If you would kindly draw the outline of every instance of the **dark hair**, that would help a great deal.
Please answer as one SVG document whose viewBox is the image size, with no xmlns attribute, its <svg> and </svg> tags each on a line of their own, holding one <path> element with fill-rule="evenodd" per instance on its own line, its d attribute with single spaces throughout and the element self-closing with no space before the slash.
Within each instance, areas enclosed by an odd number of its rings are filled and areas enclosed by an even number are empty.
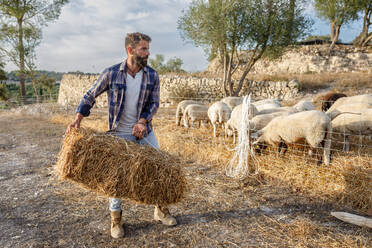
<svg viewBox="0 0 372 248">
<path fill-rule="evenodd" d="M 132 46 L 130 47 L 135 48 L 138 43 L 143 40 L 148 41 L 146 42 L 151 42 L 151 38 L 147 35 L 142 33 L 136 32 L 132 33 L 128 33 L 125 39 L 125 48 L 129 47 L 127 46 Z"/>
</svg>

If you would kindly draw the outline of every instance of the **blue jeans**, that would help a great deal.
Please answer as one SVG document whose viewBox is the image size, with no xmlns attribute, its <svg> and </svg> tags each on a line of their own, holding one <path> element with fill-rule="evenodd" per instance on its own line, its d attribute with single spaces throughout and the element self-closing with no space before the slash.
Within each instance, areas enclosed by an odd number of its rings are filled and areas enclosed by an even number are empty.
<svg viewBox="0 0 372 248">
<path fill-rule="evenodd" d="M 159 145 L 156 137 L 153 131 L 152 131 L 147 136 L 140 140 L 136 140 L 136 137 L 131 135 L 126 135 L 119 133 L 115 133 L 114 135 L 122 138 L 126 140 L 127 141 L 133 141 L 139 144 L 144 145 L 148 145 L 158 150 L 159 149 Z M 109 207 L 110 211 L 121 211 L 122 200 L 119 198 L 109 198 Z"/>
</svg>

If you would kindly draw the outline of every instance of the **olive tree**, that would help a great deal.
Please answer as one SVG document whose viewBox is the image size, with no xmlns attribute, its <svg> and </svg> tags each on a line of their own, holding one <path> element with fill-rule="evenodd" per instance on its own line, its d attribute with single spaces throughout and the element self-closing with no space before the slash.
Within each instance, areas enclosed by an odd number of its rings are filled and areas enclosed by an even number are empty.
<svg viewBox="0 0 372 248">
<path fill-rule="evenodd" d="M 164 56 L 160 54 L 156 54 L 155 57 L 155 59 L 151 59 L 150 57 L 149 64 L 149 65 L 157 71 L 162 74 L 165 73 L 173 72 L 178 73 L 183 73 L 185 72 L 181 67 L 183 63 L 182 59 L 176 57 L 169 59 L 165 64 Z"/>
<path fill-rule="evenodd" d="M 356 0 L 315 0 L 315 8 L 317 13 L 319 17 L 330 22 L 331 32 L 330 31 L 331 40 L 331 44 L 329 50 L 331 52 L 339 38 L 340 30 L 343 24 L 345 24 L 358 18 L 358 14 L 359 10 L 356 6 Z"/>
<path fill-rule="evenodd" d="M 289 0 L 193 0 L 178 21 L 178 28 L 183 39 L 192 41 L 194 45 L 203 47 L 210 59 L 216 57 L 220 58 L 223 68 L 223 84 L 225 95 L 238 95 L 241 90 L 246 77 L 256 62 L 260 59 L 266 56 L 279 56 L 285 49 L 289 45 L 294 43 L 299 39 L 306 35 L 311 25 L 311 21 L 302 14 L 302 1 Z M 232 79 L 233 74 L 236 73 L 238 68 L 242 68 L 242 75 L 235 86 Z M 248 62 L 243 64 L 239 56 L 241 50 L 248 50 Z"/>
</svg>

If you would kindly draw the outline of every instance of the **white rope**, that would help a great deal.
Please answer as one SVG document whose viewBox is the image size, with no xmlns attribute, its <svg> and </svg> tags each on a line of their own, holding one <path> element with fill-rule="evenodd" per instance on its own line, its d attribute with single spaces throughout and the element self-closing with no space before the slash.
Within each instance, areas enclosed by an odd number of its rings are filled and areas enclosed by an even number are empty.
<svg viewBox="0 0 372 248">
<path fill-rule="evenodd" d="M 248 175 L 250 171 L 249 170 L 249 154 L 253 159 L 255 154 L 251 151 L 250 140 L 250 128 L 249 117 L 253 113 L 250 113 L 251 109 L 250 107 L 251 103 L 251 95 L 244 97 L 243 101 L 242 112 L 242 118 L 240 127 L 238 130 L 238 144 L 235 149 L 235 152 L 233 157 L 229 163 L 226 169 L 226 175 L 230 177 L 237 178 L 242 178 Z M 257 174 L 257 168 L 255 172 Z"/>
</svg>

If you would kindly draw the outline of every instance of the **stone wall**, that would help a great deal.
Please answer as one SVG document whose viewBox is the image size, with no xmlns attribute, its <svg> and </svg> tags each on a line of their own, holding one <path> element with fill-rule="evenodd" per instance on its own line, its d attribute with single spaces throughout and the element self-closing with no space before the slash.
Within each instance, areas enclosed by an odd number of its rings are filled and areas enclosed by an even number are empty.
<svg viewBox="0 0 372 248">
<path fill-rule="evenodd" d="M 201 100 L 213 102 L 222 98 L 223 96 L 223 84 L 221 79 L 189 77 L 181 76 L 160 76 L 161 88 L 160 97 L 161 95 L 161 103 L 175 103 L 181 100 L 180 95 L 184 94 L 185 91 L 191 92 L 189 99 L 194 98 L 198 98 Z M 274 82 L 264 81 L 260 82 L 250 81 L 246 81 L 239 95 L 247 95 L 251 93 L 254 99 L 275 98 L 285 100 L 295 97 L 298 93 L 299 85 L 297 81 L 293 80 L 289 82 Z M 79 75 L 65 74 L 61 81 L 58 99 L 58 103 L 64 106 L 69 105 L 77 106 L 79 103 L 83 95 L 93 84 L 98 77 L 98 75 Z M 96 99 L 96 107 L 103 107 L 107 106 L 107 98 L 106 94 L 103 94 Z"/>
<path fill-rule="evenodd" d="M 78 106 L 82 97 L 86 91 L 90 88 L 97 79 L 99 75 L 83 75 L 69 74 L 65 74 L 62 78 L 60 85 L 58 99 L 58 104 L 65 106 L 67 105 Z M 107 107 L 107 94 L 103 94 L 97 98 L 95 106 L 98 107 Z"/>
<path fill-rule="evenodd" d="M 347 72 L 363 72 L 372 73 L 372 53 L 365 48 L 358 48 L 351 46 L 344 46 L 338 45 L 330 55 L 328 52 L 329 45 L 307 45 L 289 49 L 279 58 L 275 60 L 262 59 L 256 62 L 250 73 L 255 74 L 263 74 L 300 73 L 319 73 L 326 72 L 330 73 Z M 219 63 L 218 59 L 214 59 L 209 65 L 206 71 L 213 73 L 221 73 L 223 66 Z M 249 53 L 245 52 L 241 52 L 239 56 L 244 66 L 244 61 L 249 61 Z"/>
</svg>

